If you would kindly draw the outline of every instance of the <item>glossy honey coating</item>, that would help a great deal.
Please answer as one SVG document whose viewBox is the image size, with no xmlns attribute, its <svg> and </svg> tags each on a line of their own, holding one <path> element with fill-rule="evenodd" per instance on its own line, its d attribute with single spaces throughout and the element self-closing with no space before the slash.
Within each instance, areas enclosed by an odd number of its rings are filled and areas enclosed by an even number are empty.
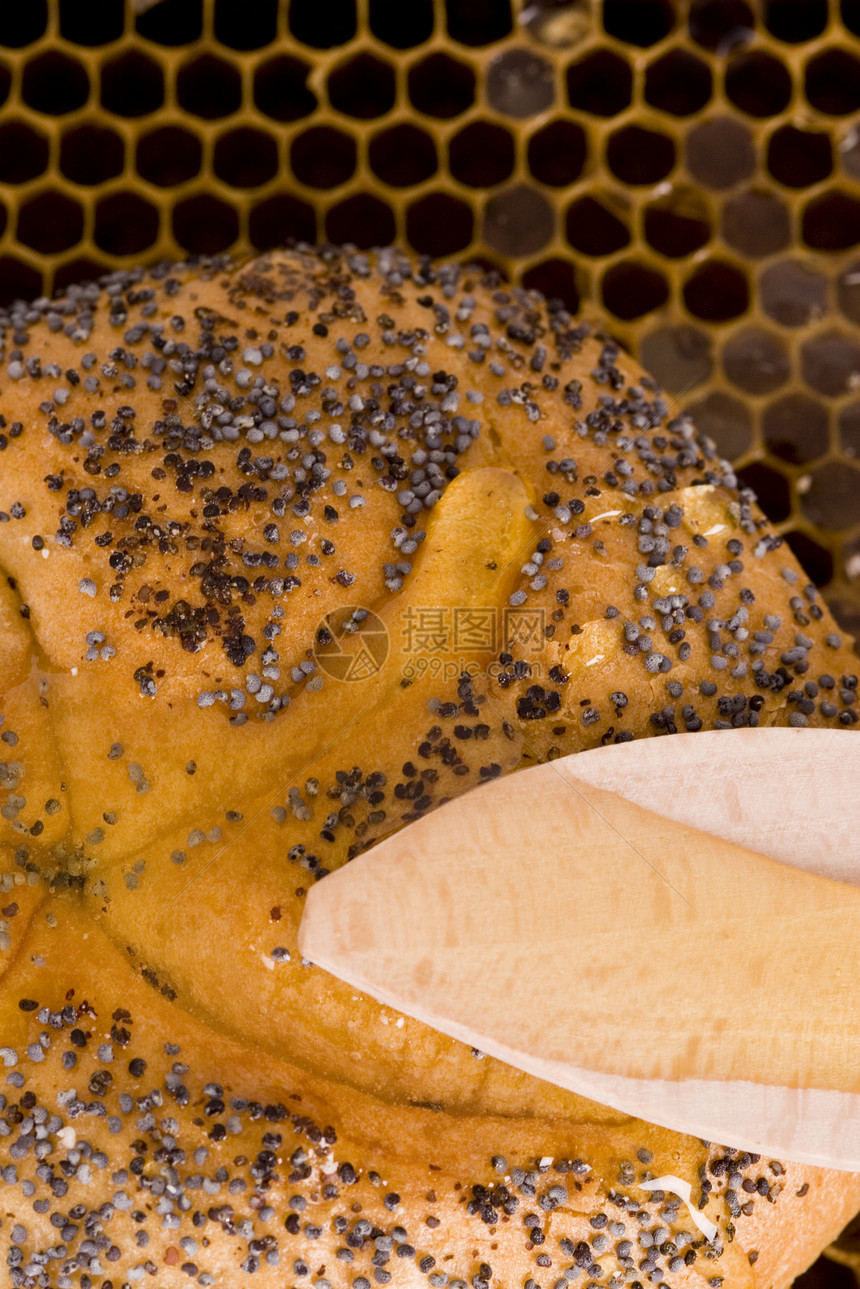
<svg viewBox="0 0 860 1289">
<path fill-rule="evenodd" d="M 647 1125 L 539 1081 L 383 1007 L 300 958 L 295 943 L 307 885 L 450 796 L 536 760 L 643 736 L 764 724 L 854 726 L 857 682 L 850 649 L 788 551 L 712 448 L 613 343 L 540 297 L 456 266 L 307 248 L 234 266 L 223 260 L 123 274 L 7 315 L 0 401 L 0 621 L 2 625 L 0 1031 L 6 1079 L 0 1145 L 4 1234 L 15 1285 L 234 1284 L 248 1273 L 264 1284 L 546 1284 L 747 1283 L 757 1265 L 769 1284 L 784 1285 L 834 1236 L 860 1200 L 860 1178 L 760 1158 Z M 623 925 L 618 964 L 655 1015 L 655 1042 L 672 1015 L 629 966 L 648 929 Z M 708 1243 L 682 1202 L 636 1184 L 667 1173 L 684 1178 L 719 1235 Z M 383 644 L 355 680 L 338 677 L 331 642 L 370 639 Z M 575 979 L 575 916 L 559 962 Z"/>
</svg>

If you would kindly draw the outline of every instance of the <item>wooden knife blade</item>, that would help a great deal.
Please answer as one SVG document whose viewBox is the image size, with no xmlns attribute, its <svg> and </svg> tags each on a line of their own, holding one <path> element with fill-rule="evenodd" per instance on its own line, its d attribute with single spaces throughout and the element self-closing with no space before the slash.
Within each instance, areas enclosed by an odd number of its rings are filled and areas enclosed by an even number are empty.
<svg viewBox="0 0 860 1289">
<path fill-rule="evenodd" d="M 778 728 L 711 732 L 650 739 L 573 755 L 485 784 L 399 831 L 310 889 L 298 939 L 302 955 L 387 1005 L 536 1076 L 643 1119 L 721 1143 L 821 1166 L 860 1172 L 860 741 L 849 731 Z M 473 985 L 489 974 L 496 984 L 491 994 Z"/>
</svg>

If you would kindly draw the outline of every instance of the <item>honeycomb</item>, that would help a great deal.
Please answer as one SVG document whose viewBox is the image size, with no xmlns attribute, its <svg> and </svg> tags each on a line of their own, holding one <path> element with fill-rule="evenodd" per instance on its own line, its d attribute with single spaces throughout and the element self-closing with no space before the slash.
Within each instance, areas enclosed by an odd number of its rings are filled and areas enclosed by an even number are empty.
<svg viewBox="0 0 860 1289">
<path fill-rule="evenodd" d="M 289 239 L 400 245 L 431 255 L 470 258 L 576 308 L 596 310 L 738 469 L 847 630 L 860 631 L 860 0 L 366 0 L 28 0 L 0 6 L 0 303 L 49 293 L 121 266 L 195 254 L 269 249 Z M 795 1288 L 848 1289 L 860 1281 L 860 1215 Z"/>
</svg>

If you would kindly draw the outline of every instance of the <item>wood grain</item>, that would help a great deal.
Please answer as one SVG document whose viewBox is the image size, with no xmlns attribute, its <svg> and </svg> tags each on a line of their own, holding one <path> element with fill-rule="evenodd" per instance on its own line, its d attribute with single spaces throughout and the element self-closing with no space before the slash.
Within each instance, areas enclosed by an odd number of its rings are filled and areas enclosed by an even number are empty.
<svg viewBox="0 0 860 1289">
<path fill-rule="evenodd" d="M 392 1007 L 546 1080 L 672 1128 L 832 1167 L 860 1169 L 860 1017 L 855 1004 L 860 978 L 860 889 L 778 861 L 660 814 L 576 776 L 577 755 L 484 786 L 397 833 L 310 891 L 298 941 L 304 956 Z M 859 744 L 839 733 L 807 740 L 808 730 L 745 731 L 748 754 L 755 734 L 773 772 L 769 816 L 790 816 L 799 796 L 780 792 L 778 770 L 782 753 L 796 755 L 801 734 L 809 759 L 809 778 L 853 820 L 854 837 L 860 836 Z M 753 836 L 762 794 L 743 793 L 744 757 L 732 766 L 735 736 L 717 735 L 707 772 L 715 779 L 731 778 L 738 816 L 750 809 L 746 827 Z M 685 738 L 660 740 L 683 763 Z M 808 834 L 823 846 L 822 819 Z M 856 848 L 843 864 L 860 865 Z"/>
</svg>

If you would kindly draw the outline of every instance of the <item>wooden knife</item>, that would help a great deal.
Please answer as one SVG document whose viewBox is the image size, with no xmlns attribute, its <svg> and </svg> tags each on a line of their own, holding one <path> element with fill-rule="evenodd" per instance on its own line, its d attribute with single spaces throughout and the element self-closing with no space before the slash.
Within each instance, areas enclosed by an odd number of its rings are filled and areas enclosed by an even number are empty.
<svg viewBox="0 0 860 1289">
<path fill-rule="evenodd" d="M 576 754 L 485 784 L 416 821 L 325 878 L 308 892 L 298 945 L 303 956 L 390 1007 L 547 1081 L 657 1124 L 743 1149 L 831 1168 L 860 1171 L 860 739 L 850 731 L 766 728 L 665 736 Z M 473 980 L 490 975 L 497 986 L 489 993 L 474 989 Z"/>
</svg>

